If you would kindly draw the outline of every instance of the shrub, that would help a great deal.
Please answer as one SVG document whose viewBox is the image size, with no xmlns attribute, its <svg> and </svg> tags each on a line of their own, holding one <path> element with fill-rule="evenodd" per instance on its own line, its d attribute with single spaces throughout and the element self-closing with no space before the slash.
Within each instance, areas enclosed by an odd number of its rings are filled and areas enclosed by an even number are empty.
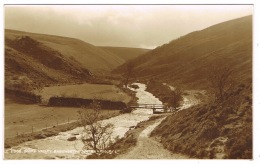
<svg viewBox="0 0 260 164">
<path fill-rule="evenodd" d="M 136 89 L 140 88 L 139 87 L 138 85 L 133 85 L 133 84 L 128 87 L 130 87 Z"/>
</svg>

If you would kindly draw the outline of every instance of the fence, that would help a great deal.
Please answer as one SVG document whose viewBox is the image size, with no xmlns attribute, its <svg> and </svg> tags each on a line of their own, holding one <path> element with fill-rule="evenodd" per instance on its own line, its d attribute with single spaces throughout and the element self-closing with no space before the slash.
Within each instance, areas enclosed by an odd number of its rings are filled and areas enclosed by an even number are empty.
<svg viewBox="0 0 260 164">
<path fill-rule="evenodd" d="M 67 119 L 55 119 L 57 118 L 48 119 L 44 121 L 37 122 L 37 124 L 25 124 L 21 122 L 15 123 L 13 123 L 17 126 L 8 126 L 10 127 L 5 130 L 5 138 L 22 137 L 34 136 L 35 137 L 40 134 L 46 134 L 47 137 L 50 136 L 57 134 L 58 132 L 70 130 L 79 126 L 79 123 L 77 119 L 73 118 L 67 117 Z"/>
</svg>

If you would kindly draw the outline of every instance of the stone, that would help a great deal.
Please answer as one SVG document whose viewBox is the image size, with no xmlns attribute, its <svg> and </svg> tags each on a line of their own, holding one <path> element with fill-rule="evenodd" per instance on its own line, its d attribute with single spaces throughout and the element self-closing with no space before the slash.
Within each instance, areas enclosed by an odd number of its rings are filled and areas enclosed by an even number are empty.
<svg viewBox="0 0 260 164">
<path fill-rule="evenodd" d="M 69 141 L 75 141 L 76 139 L 76 137 L 74 136 L 70 137 L 66 140 Z"/>
</svg>

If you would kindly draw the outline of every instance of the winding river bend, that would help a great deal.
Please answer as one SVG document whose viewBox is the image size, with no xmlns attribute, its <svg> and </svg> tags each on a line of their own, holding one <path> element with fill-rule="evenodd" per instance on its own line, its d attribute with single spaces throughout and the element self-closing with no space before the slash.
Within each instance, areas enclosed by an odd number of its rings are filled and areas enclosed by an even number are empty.
<svg viewBox="0 0 260 164">
<path fill-rule="evenodd" d="M 19 145 L 5 150 L 5 159 L 84 159 L 88 155 L 93 152 L 82 152 L 83 144 L 80 139 L 83 128 L 79 127 L 72 130 L 64 132 L 60 132 L 57 136 L 50 137 L 43 139 L 35 140 L 26 142 Z M 152 115 L 152 109 L 135 109 L 132 113 L 122 114 L 118 116 L 110 118 L 111 119 L 102 120 L 103 124 L 110 123 L 114 125 L 112 137 L 114 138 L 118 137 L 120 138 L 124 136 L 131 126 L 136 126 L 139 122 L 148 120 Z M 128 88 L 136 92 L 136 96 L 139 104 L 163 104 L 159 99 L 155 97 L 150 93 L 145 91 L 147 85 L 139 83 L 132 83 L 138 86 L 138 89 Z M 75 141 L 67 141 L 67 139 L 71 137 L 74 136 L 77 138 Z"/>
</svg>

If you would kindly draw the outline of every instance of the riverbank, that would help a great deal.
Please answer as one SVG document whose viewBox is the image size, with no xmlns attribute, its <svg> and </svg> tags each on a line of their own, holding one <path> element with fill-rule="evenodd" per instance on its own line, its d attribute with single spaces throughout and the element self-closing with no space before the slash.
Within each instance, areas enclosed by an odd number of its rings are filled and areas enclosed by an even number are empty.
<svg viewBox="0 0 260 164">
<path fill-rule="evenodd" d="M 46 124 L 43 124 L 43 127 L 45 128 L 43 128 L 40 130 L 35 129 L 33 132 L 33 128 L 31 132 L 23 133 L 19 133 L 12 137 L 5 138 L 5 148 L 10 148 L 18 145 L 27 141 L 37 140 L 38 139 L 43 139 L 49 137 L 58 135 L 61 132 L 63 132 L 71 130 L 81 126 L 77 120 L 68 120 L 69 122 L 66 121 L 58 125 L 48 126 L 49 127 L 44 127 Z M 109 119 L 109 118 L 117 116 L 121 113 L 120 112 L 119 110 L 102 110 L 101 113 L 101 117 L 100 115 L 101 120 Z M 75 115 L 77 115 L 76 111 L 74 111 L 75 113 Z M 50 120 L 44 120 L 46 121 L 50 124 L 48 121 Z"/>
<path fill-rule="evenodd" d="M 179 110 L 187 109 L 191 107 L 196 105 L 201 104 L 207 103 L 210 96 L 205 90 L 181 90 L 182 94 L 182 102 L 181 102 Z M 151 93 L 158 98 L 161 102 L 166 103 L 166 104 L 170 102 L 172 98 L 172 93 L 176 88 L 172 86 L 165 83 L 157 82 L 152 80 L 148 82 L 146 90 L 147 91 Z"/>
<path fill-rule="evenodd" d="M 156 115 L 152 116 L 149 120 L 142 122 L 140 122 L 137 126 L 130 130 L 126 133 L 124 138 L 122 138 L 115 143 L 110 147 L 110 150 L 113 150 L 117 153 L 105 153 L 97 155 L 98 154 L 93 154 L 87 157 L 87 159 L 189 159 L 189 156 L 178 153 L 173 153 L 164 148 L 164 146 L 153 137 L 149 137 L 154 128 L 158 126 L 169 114 L 160 114 L 162 115 Z"/>
<path fill-rule="evenodd" d="M 127 151 L 117 156 L 116 159 L 188 159 L 189 157 L 185 155 L 173 153 L 166 149 L 164 147 L 161 143 L 150 137 L 151 132 L 166 118 L 166 115 L 162 115 L 157 118 L 153 119 L 151 119 L 151 122 L 148 122 L 148 125 L 146 124 L 145 128 L 140 132 L 137 138 L 136 146 L 131 148 Z"/>
<path fill-rule="evenodd" d="M 137 150 L 135 150 L 138 144 L 140 145 L 140 135 L 142 135 L 142 133 L 146 133 L 145 138 L 146 138 L 145 142 L 148 140 L 149 134 L 158 123 L 167 116 L 170 114 L 162 114 L 160 115 L 154 115 L 149 118 L 149 120 L 145 121 L 139 123 L 126 133 L 124 137 L 115 142 L 109 149 L 114 151 L 117 153 L 110 153 L 97 154 L 93 154 L 88 156 L 87 159 L 141 159 L 137 156 L 141 154 L 138 154 L 132 153 L 133 149 L 135 151 Z M 135 154 L 134 156 L 130 156 L 127 154 Z M 147 153 L 146 151 L 142 151 L 144 152 L 142 154 Z M 154 127 L 150 128 L 148 128 L 152 126 Z M 143 158 L 146 159 L 150 159 L 148 158 Z M 146 131 L 149 130 L 149 132 Z M 142 149 L 144 148 L 143 146 Z"/>
</svg>

